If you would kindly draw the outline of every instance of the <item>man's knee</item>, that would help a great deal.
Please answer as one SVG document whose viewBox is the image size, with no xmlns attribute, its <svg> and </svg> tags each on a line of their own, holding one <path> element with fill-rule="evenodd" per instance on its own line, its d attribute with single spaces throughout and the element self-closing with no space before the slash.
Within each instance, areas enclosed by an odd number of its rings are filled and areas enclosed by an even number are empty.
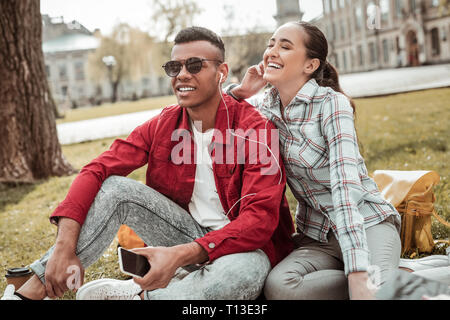
<svg viewBox="0 0 450 320">
<path fill-rule="evenodd" d="M 216 265 L 214 269 L 216 273 L 214 277 L 221 284 L 214 285 L 211 289 L 211 293 L 222 295 L 223 293 L 225 299 L 242 300 L 254 300 L 261 294 L 265 280 L 271 268 L 270 261 L 262 250 L 258 250 L 253 252 L 234 254 L 220 258 L 223 261 L 215 261 Z M 221 288 L 221 290 L 216 289 Z"/>
<path fill-rule="evenodd" d="M 230 277 L 240 278 L 241 281 L 246 285 L 251 285 L 256 283 L 260 283 L 262 287 L 271 267 L 270 262 L 268 258 L 265 253 L 261 249 L 256 251 L 250 252 L 237 254 L 234 256 L 238 259 L 233 259 L 229 264 L 228 269 L 230 272 Z"/>
<path fill-rule="evenodd" d="M 109 176 L 108 178 L 104 180 L 101 187 L 102 189 L 113 190 L 124 188 L 122 187 L 127 184 L 130 179 L 122 176 L 118 176 L 114 175 L 113 176 Z"/>
<path fill-rule="evenodd" d="M 110 176 L 103 182 L 98 194 L 108 201 L 112 198 L 113 199 L 120 200 L 130 192 L 130 183 L 133 183 L 133 180 L 125 177 L 119 176 Z"/>
</svg>

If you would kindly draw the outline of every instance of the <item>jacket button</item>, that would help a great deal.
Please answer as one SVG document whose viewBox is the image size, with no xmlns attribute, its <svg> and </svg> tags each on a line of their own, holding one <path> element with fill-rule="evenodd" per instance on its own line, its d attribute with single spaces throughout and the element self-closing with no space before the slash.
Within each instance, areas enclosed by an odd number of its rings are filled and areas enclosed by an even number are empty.
<svg viewBox="0 0 450 320">
<path fill-rule="evenodd" d="M 210 249 L 214 249 L 215 248 L 215 244 L 211 242 L 211 243 L 208 244 L 208 246 Z"/>
</svg>

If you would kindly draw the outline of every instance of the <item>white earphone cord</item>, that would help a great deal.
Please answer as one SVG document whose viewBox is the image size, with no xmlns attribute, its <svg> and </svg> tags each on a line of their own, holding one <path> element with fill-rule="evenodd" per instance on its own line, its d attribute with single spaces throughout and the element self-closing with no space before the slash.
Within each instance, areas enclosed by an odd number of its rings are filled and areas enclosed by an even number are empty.
<svg viewBox="0 0 450 320">
<path fill-rule="evenodd" d="M 225 106 L 227 114 L 227 126 L 230 133 L 232 135 L 236 137 L 239 137 L 250 142 L 254 142 L 265 146 L 275 160 L 280 172 L 280 178 L 278 184 L 280 184 L 282 180 L 282 170 L 280 165 L 276 157 L 268 145 L 261 142 L 250 139 L 251 138 L 241 136 L 236 134 L 231 130 L 230 125 L 229 113 L 227 105 L 222 93 L 221 83 L 223 76 L 222 72 L 220 74 L 219 86 L 219 90 L 221 97 L 221 98 Z M 244 196 L 237 200 L 229 210 L 226 215 L 227 216 L 235 206 L 239 202 L 246 197 L 254 195 L 256 195 L 256 193 L 251 193 L 253 194 L 248 194 Z M 267 120 L 265 125 L 266 131 L 266 142 L 267 140 L 267 124 L 269 120 Z"/>
</svg>

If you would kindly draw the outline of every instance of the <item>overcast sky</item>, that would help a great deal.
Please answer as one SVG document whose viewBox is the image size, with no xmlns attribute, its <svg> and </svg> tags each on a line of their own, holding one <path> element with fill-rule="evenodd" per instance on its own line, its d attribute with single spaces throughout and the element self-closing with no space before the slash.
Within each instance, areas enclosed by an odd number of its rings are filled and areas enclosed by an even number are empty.
<svg viewBox="0 0 450 320">
<path fill-rule="evenodd" d="M 120 22 L 125 22 L 131 25 L 147 31 L 151 31 L 150 16 L 151 18 L 151 8 L 148 0 L 41 0 L 41 13 L 53 16 L 63 16 L 66 22 L 76 20 L 92 31 L 98 27 L 104 35 L 111 32 L 113 26 Z M 206 27 L 220 34 L 226 32 L 227 25 L 223 8 L 224 4 L 235 8 L 234 12 L 243 29 L 253 28 L 255 25 L 271 31 L 275 29 L 276 23 L 272 16 L 276 14 L 276 0 L 196 0 L 197 3 L 203 10 L 194 23 L 198 25 Z M 303 20 L 307 21 L 321 14 L 322 10 L 322 1 L 318 0 L 300 0 L 300 4 L 301 8 L 305 13 Z"/>
</svg>

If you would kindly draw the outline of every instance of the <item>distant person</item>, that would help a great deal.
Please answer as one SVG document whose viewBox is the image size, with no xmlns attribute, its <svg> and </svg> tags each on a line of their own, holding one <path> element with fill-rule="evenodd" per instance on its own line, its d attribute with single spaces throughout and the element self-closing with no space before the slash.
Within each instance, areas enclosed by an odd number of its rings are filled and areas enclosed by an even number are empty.
<svg viewBox="0 0 450 320">
<path fill-rule="evenodd" d="M 352 101 L 345 95 L 340 87 L 337 71 L 327 60 L 328 50 L 327 40 L 318 28 L 307 22 L 289 22 L 277 29 L 269 41 L 261 64 L 249 68 L 241 84 L 228 87 L 227 91 L 238 99 L 247 99 L 256 94 L 268 83 L 273 86 L 261 97 L 253 100 L 253 104 L 276 125 L 280 132 L 281 155 L 284 160 L 290 188 L 298 202 L 296 217 L 297 232 L 296 249 L 272 270 L 267 280 L 264 292 L 267 299 L 347 299 L 370 299 L 375 297 L 367 283 L 369 271 L 379 275 L 379 285 L 383 284 L 390 270 L 398 268 L 401 248 L 399 233 L 400 215 L 392 205 L 383 199 L 374 181 L 370 178 L 359 149 L 354 120 L 355 107 Z"/>
<path fill-rule="evenodd" d="M 165 64 L 165 71 L 172 79 L 172 87 L 179 104 L 164 108 L 161 113 L 134 130 L 126 140 L 117 139 L 109 149 L 84 167 L 72 184 L 66 198 L 52 214 L 51 221 L 59 226 L 55 245 L 40 259 L 29 266 L 36 274 L 15 292 L 8 286 L 2 299 L 37 299 L 61 297 L 69 288 L 67 271 L 79 268 L 83 277 L 84 269 L 99 259 L 111 243 L 121 225 L 125 224 L 132 228 L 149 247 L 135 250 L 149 259 L 151 269 L 143 278 L 125 281 L 110 279 L 101 279 L 85 284 L 77 293 L 78 299 L 256 299 L 260 294 L 270 269 L 292 250 L 291 234 L 295 231 L 284 192 L 286 180 L 283 166 L 278 159 L 278 137 L 271 138 L 277 131 L 272 123 L 246 102 L 238 102 L 222 93 L 221 86 L 228 74 L 223 42 L 216 34 L 204 28 L 192 27 L 180 31 L 175 39 L 171 60 Z M 134 170 L 147 164 L 146 185 L 124 177 Z M 186 267 L 182 278 L 173 276 L 179 273 L 180 267 Z M 256 136 L 251 139 L 243 134 L 254 131 Z"/>
</svg>

